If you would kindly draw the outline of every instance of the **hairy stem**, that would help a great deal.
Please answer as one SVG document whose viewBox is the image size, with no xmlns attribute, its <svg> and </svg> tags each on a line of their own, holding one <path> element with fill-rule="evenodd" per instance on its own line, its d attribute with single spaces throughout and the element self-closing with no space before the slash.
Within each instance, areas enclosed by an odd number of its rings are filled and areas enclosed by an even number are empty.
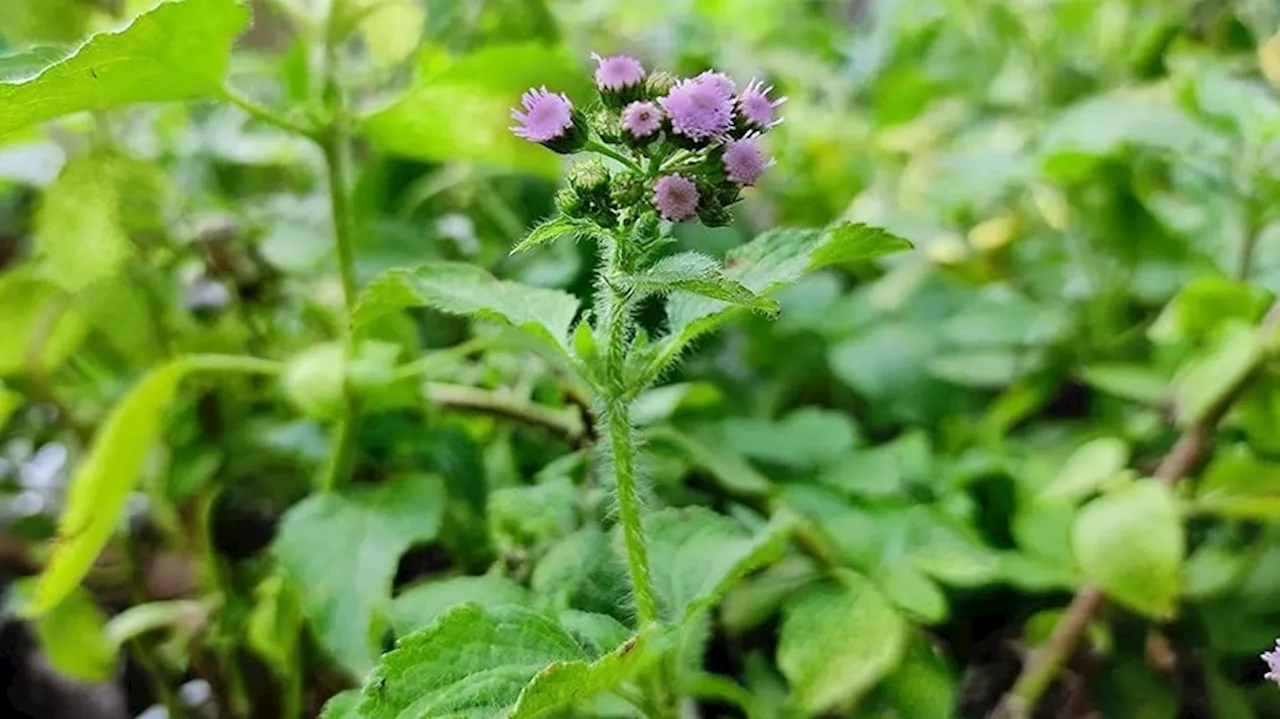
<svg viewBox="0 0 1280 719">
<path fill-rule="evenodd" d="M 1049 688 L 1060 669 L 1071 657 L 1093 618 L 1106 605 L 1106 597 L 1100 587 L 1088 585 L 1080 589 L 1046 643 L 1028 657 L 1016 682 L 992 714 L 993 719 L 1026 719 L 1031 716 L 1044 693 Z M 1161 461 L 1153 475 L 1155 480 L 1171 486 L 1193 470 L 1210 443 L 1216 426 L 1247 387 L 1254 372 L 1249 372 L 1245 378 L 1229 391 L 1199 420 L 1186 429 Z M 1280 327 L 1280 301 L 1269 310 L 1259 330 L 1268 346 L 1270 338 Z M 1259 367 L 1266 358 L 1258 360 Z"/>
</svg>

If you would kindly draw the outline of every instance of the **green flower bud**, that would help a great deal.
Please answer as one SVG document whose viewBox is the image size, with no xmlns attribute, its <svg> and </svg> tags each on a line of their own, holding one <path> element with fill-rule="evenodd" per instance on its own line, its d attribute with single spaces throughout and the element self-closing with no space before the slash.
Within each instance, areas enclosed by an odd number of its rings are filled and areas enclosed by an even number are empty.
<svg viewBox="0 0 1280 719">
<path fill-rule="evenodd" d="M 611 191 L 611 177 L 607 168 L 601 160 L 596 157 L 573 164 L 569 172 L 569 184 L 583 200 L 588 202 L 594 199 L 607 199 Z"/>
<path fill-rule="evenodd" d="M 647 98 L 653 100 L 666 96 L 676 84 L 678 80 L 673 74 L 666 72 L 651 72 L 646 79 L 644 89 L 644 93 Z"/>
<path fill-rule="evenodd" d="M 594 128 L 598 136 L 607 143 L 617 143 L 623 140 L 623 135 L 620 120 L 617 114 L 606 109 L 600 109 L 593 117 Z"/>
<path fill-rule="evenodd" d="M 699 204 L 697 213 L 699 218 L 706 227 L 722 227 L 730 225 L 733 218 L 726 208 L 720 201 L 716 193 L 709 188 L 699 188 L 703 198 Z"/>
<path fill-rule="evenodd" d="M 612 197 L 615 205 L 620 208 L 630 208 L 647 202 L 646 194 L 647 186 L 643 180 L 630 173 L 616 177 L 612 187 Z"/>
<path fill-rule="evenodd" d="M 582 217 L 583 209 L 583 204 L 577 193 L 571 187 L 565 187 L 558 190 L 555 195 L 555 205 L 560 212 L 567 216 L 576 218 Z"/>
</svg>

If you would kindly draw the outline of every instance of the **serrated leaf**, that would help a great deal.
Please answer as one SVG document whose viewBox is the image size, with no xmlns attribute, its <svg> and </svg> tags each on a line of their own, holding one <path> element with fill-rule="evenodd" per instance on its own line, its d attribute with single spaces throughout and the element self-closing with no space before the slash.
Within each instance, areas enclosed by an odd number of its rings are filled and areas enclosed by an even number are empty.
<svg viewBox="0 0 1280 719">
<path fill-rule="evenodd" d="M 471 603 L 452 608 L 432 625 L 401 640 L 396 649 L 385 656 L 364 687 L 360 715 L 366 719 L 536 719 L 610 689 L 627 680 L 639 668 L 645 653 L 646 635 L 635 636 L 605 655 L 596 655 L 553 619 L 527 608 L 507 607 L 485 610 Z"/>
<path fill-rule="evenodd" d="M 83 317 L 70 308 L 70 298 L 63 292 L 40 277 L 28 266 L 0 274 L 0 337 L 6 338 L 0 344 L 0 377 L 21 373 L 28 368 L 33 339 L 44 344 L 34 364 L 35 368 L 47 373 L 61 365 L 85 337 L 87 325 Z"/>
<path fill-rule="evenodd" d="M 511 255 L 554 242 L 563 237 L 571 237 L 575 242 L 587 239 L 608 239 L 607 235 L 596 225 L 590 221 L 559 214 L 537 225 L 511 250 Z"/>
<path fill-rule="evenodd" d="M 779 555 L 790 535 L 791 524 L 777 519 L 754 536 L 734 520 L 701 507 L 686 507 L 660 511 L 645 517 L 645 534 L 649 542 L 649 553 L 654 585 L 664 617 L 670 621 L 679 624 L 698 611 L 713 604 L 738 580 Z"/>
<path fill-rule="evenodd" d="M 424 582 L 406 589 L 394 599 L 391 614 L 392 625 L 397 636 L 402 636 L 427 626 L 446 611 L 456 605 L 470 602 L 487 609 L 510 604 L 521 605 L 531 602 L 531 596 L 525 588 L 504 577 L 493 575 L 456 577 Z"/>
<path fill-rule="evenodd" d="M 1118 602 L 1146 615 L 1162 618 L 1172 615 L 1178 597 L 1180 568 L 1185 548 L 1185 532 L 1175 499 L 1169 487 L 1155 481 L 1140 481 L 1089 502 L 1079 512 L 1072 529 L 1072 544 L 1075 555 L 1085 575 Z"/>
<path fill-rule="evenodd" d="M 729 252 L 726 258 L 726 275 L 759 296 L 765 296 L 811 272 L 834 263 L 872 257 L 912 247 L 909 242 L 881 230 L 860 224 L 845 223 L 825 229 L 779 229 L 765 233 L 748 243 Z M 687 293 L 676 293 L 668 302 L 669 333 L 658 345 L 642 377 L 657 376 L 687 345 L 727 320 L 734 306 L 724 302 Z"/>
<path fill-rule="evenodd" d="M 639 295 L 664 295 L 679 291 L 742 306 L 769 316 L 775 316 L 778 312 L 778 303 L 772 299 L 761 297 L 725 274 L 724 268 L 713 258 L 698 252 L 686 252 L 665 257 L 633 278 L 632 288 Z"/>
<path fill-rule="evenodd" d="M 816 586 L 793 601 L 784 612 L 777 652 L 777 664 L 792 686 L 794 699 L 807 714 L 843 713 L 878 682 L 896 669 L 903 658 L 909 636 L 907 623 L 888 600 L 868 581 L 855 573 L 841 570 L 835 574 L 835 581 Z"/>
<path fill-rule="evenodd" d="M 1055 476 L 1039 493 L 1039 500 L 1073 502 L 1084 498 L 1096 491 L 1108 480 L 1125 468 L 1129 457 L 1129 446 L 1121 439 L 1113 437 L 1103 437 L 1084 443 L 1072 453 Z"/>
<path fill-rule="evenodd" d="M 107 154 L 92 154 L 75 158 L 64 167 L 55 183 L 45 191 L 36 215 L 35 250 L 44 265 L 45 276 L 69 292 L 75 292 L 116 273 L 132 252 L 132 244 L 121 223 L 120 200 L 114 180 L 113 158 Z"/>
<path fill-rule="evenodd" d="M 221 90 L 233 42 L 249 22 L 250 10 L 238 0 L 179 0 L 160 4 L 117 31 L 94 35 L 86 42 L 28 75 L 5 78 L 0 84 L 0 136 L 24 126 L 73 113 L 143 102 L 177 101 L 218 95 Z"/>
<path fill-rule="evenodd" d="M 70 486 L 67 503 L 59 520 L 58 539 L 39 581 L 31 610 L 38 615 L 49 611 L 73 591 L 87 572 L 119 523 L 128 497 L 136 482 L 146 457 L 159 436 L 163 417 L 175 394 L 180 382 L 191 368 L 187 361 L 176 360 L 154 370 L 138 383 L 112 411 L 95 437 L 89 453 L 77 469 Z"/>
<path fill-rule="evenodd" d="M 363 676 L 372 666 L 379 653 L 391 600 L 392 582 L 400 556 L 413 545 L 435 539 L 443 516 L 445 500 L 442 480 L 432 475 L 408 475 L 377 486 L 353 486 L 337 492 L 314 495 L 293 506 L 284 516 L 273 549 L 284 576 L 296 590 L 305 615 L 312 623 L 323 645 L 352 675 Z"/>
<path fill-rule="evenodd" d="M 551 91 L 567 93 L 571 97 L 585 97 L 588 88 L 576 58 L 571 58 L 560 48 L 530 42 L 483 47 L 454 61 L 446 67 L 421 71 L 417 81 L 401 99 L 364 120 L 361 132 L 383 151 L 428 160 L 466 161 L 553 177 L 561 166 L 558 156 L 542 147 L 514 136 L 510 131 L 510 108 L 519 106 L 521 94 L 530 87 L 547 86 Z"/>
<path fill-rule="evenodd" d="M 626 621 L 631 618 L 628 597 L 630 590 L 625 566 L 610 544 L 608 536 L 598 528 L 584 528 L 552 546 L 535 568 L 531 580 L 531 587 L 537 595 L 548 598 L 553 606 L 564 609 L 570 608 L 609 615 Z"/>
<path fill-rule="evenodd" d="M 1220 337 L 1212 349 L 1188 363 L 1175 378 L 1176 404 L 1180 423 L 1188 425 L 1201 420 L 1220 403 L 1254 371 L 1265 356 L 1266 351 L 1262 339 L 1256 330 L 1243 324 L 1232 324 Z"/>
<path fill-rule="evenodd" d="M 531 286 L 497 279 L 479 267 L 458 263 L 440 262 L 409 269 L 391 270 L 378 277 L 362 293 L 352 322 L 359 328 L 389 313 L 411 307 L 430 307 L 446 313 L 499 321 L 529 332 L 566 352 L 569 328 L 577 312 L 579 302 L 575 297 L 562 291 Z"/>
</svg>

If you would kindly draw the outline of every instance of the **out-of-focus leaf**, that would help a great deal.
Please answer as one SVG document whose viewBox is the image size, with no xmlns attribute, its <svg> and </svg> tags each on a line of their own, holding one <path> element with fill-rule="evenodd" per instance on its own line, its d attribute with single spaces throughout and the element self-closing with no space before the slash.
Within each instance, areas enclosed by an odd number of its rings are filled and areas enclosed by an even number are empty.
<svg viewBox="0 0 1280 719">
<path fill-rule="evenodd" d="M 89 593 L 79 588 L 75 588 L 51 609 L 40 616 L 35 623 L 35 633 L 44 656 L 56 671 L 68 677 L 93 684 L 103 684 L 115 678 L 117 667 L 117 646 L 108 636 L 106 629 L 106 617 Z M 33 579 L 15 583 L 11 597 L 19 612 L 23 612 L 37 590 Z"/>
<path fill-rule="evenodd" d="M 659 427 L 646 434 L 652 442 L 673 444 L 695 465 L 709 473 L 723 488 L 738 495 L 761 496 L 767 494 L 771 486 L 769 479 L 762 474 L 738 454 L 726 450 L 720 443 L 680 432 L 668 427 Z"/>
<path fill-rule="evenodd" d="M 119 31 L 97 34 L 82 45 L 36 71 L 21 77 L 6 77 L 0 84 L 0 107 L 6 108 L 0 119 L 0 137 L 23 126 L 77 112 L 108 108 L 133 103 L 185 100 L 219 95 L 228 64 L 232 43 L 249 22 L 250 8 L 236 0 L 180 0 L 161 3 Z"/>
<path fill-rule="evenodd" d="M 720 428 L 726 446 L 744 456 L 796 469 L 810 469 L 827 464 L 853 448 L 857 438 L 857 429 L 850 417 L 843 413 L 817 408 L 801 408 L 778 421 L 741 418 L 726 420 Z"/>
<path fill-rule="evenodd" d="M 1122 439 L 1111 437 L 1104 437 L 1083 444 L 1072 453 L 1054 478 L 1041 491 L 1039 497 L 1041 501 L 1077 501 L 1098 490 L 1105 482 L 1124 469 L 1128 461 L 1129 448 Z"/>
<path fill-rule="evenodd" d="M 737 281 L 727 276 L 720 264 L 710 257 L 697 252 L 685 252 L 663 258 L 634 277 L 632 287 L 635 292 L 642 295 L 658 294 L 663 295 L 678 291 L 742 306 L 769 316 L 776 316 L 778 309 L 777 301 L 758 296 Z"/>
<path fill-rule="evenodd" d="M 607 240 L 608 236 L 594 223 L 588 220 L 572 218 L 562 214 L 557 215 L 537 225 L 511 250 L 512 254 L 518 253 L 548 244 L 564 237 L 572 238 L 575 242 L 585 240 Z"/>
<path fill-rule="evenodd" d="M 538 43 L 521 43 L 483 47 L 445 67 L 421 72 L 418 80 L 403 98 L 366 118 L 361 126 L 365 135 L 384 151 L 422 159 L 472 162 L 552 176 L 560 165 L 557 154 L 511 134 L 510 108 L 519 106 L 521 94 L 531 87 L 547 86 L 550 91 L 567 93 L 571 98 L 586 98 L 585 74 L 563 50 Z"/>
<path fill-rule="evenodd" d="M 1166 345 L 1187 344 L 1199 345 L 1211 343 L 1234 326 L 1241 324 L 1253 325 L 1261 318 L 1270 301 L 1265 292 L 1242 282 L 1214 275 L 1195 278 L 1186 284 L 1167 304 L 1149 328 L 1147 334 L 1153 342 Z"/>
<path fill-rule="evenodd" d="M 1135 610 L 1154 617 L 1167 617 L 1173 613 L 1178 598 L 1180 569 L 1185 547 L 1185 534 L 1180 514 L 1171 490 L 1157 481 L 1139 481 L 1113 493 L 1094 499 L 1080 510 L 1072 530 L 1072 542 L 1075 555 L 1087 577 L 1098 584 L 1113 599 Z"/>
<path fill-rule="evenodd" d="M 1151 369 L 1138 364 L 1094 364 L 1081 368 L 1081 378 L 1089 385 L 1105 393 L 1124 399 L 1161 408 L 1170 399 L 1172 394 L 1168 379 Z"/>
<path fill-rule="evenodd" d="M 886 707 L 898 719 L 934 719 L 951 716 L 954 709 L 957 690 L 956 683 L 944 659 L 938 655 L 923 636 L 917 635 L 909 640 L 902 662 L 884 681 L 873 694 L 873 705 Z"/>
<path fill-rule="evenodd" d="M 508 579 L 494 575 L 472 577 L 468 576 L 424 582 L 408 588 L 395 598 L 391 611 L 392 624 L 397 636 L 403 636 L 427 626 L 453 606 L 470 602 L 488 609 L 510 604 L 523 605 L 531 600 L 527 590 Z"/>
<path fill-rule="evenodd" d="M 867 580 L 852 572 L 839 571 L 833 582 L 814 587 L 793 601 L 784 612 L 777 653 L 777 664 L 790 683 L 797 702 L 808 714 L 823 714 L 848 710 L 855 701 L 898 667 L 903 659 L 909 636 L 907 623 L 888 600 Z"/>
<path fill-rule="evenodd" d="M 1264 75 L 1275 89 L 1280 90 L 1280 33 L 1276 33 L 1258 47 L 1258 55 L 1259 63 Z"/>
<path fill-rule="evenodd" d="M 1208 353 L 1194 359 L 1180 371 L 1175 380 L 1179 421 L 1186 426 L 1202 419 L 1248 377 L 1258 366 L 1265 355 L 1263 340 L 1254 328 L 1237 323 L 1231 327 Z"/>
<path fill-rule="evenodd" d="M 359 709 L 362 698 L 360 690 L 346 690 L 332 697 L 326 702 L 320 715 L 320 719 L 362 719 L 362 715 Z"/>
<path fill-rule="evenodd" d="M 338 492 L 313 495 L 290 509 L 282 520 L 273 550 L 287 579 L 296 589 L 305 615 L 313 624 L 323 644 L 338 662 L 355 676 L 363 676 L 372 666 L 379 653 L 391 603 L 391 585 L 400 556 L 414 544 L 431 541 L 438 533 L 444 510 L 443 482 L 431 475 L 408 475 L 374 487 L 350 487 Z"/>
<path fill-rule="evenodd" d="M 88 4 L 79 0 L 10 0 L 0 4 L 0 36 L 13 44 L 71 42 L 79 39 L 88 31 L 89 9 Z"/>
<path fill-rule="evenodd" d="M 27 266 L 0 274 L 0 333 L 5 339 L 0 345 L 0 377 L 17 374 L 28 368 L 33 340 L 41 345 L 34 367 L 43 372 L 49 372 L 61 365 L 83 340 L 87 328 L 84 319 L 70 307 L 70 298 L 54 286 L 47 283 Z"/>
<path fill-rule="evenodd" d="M 132 244 L 121 223 L 120 199 L 115 182 L 116 172 L 111 154 L 97 153 L 76 158 L 66 165 L 56 182 L 44 192 L 36 218 L 35 247 L 37 255 L 44 263 L 45 277 L 70 292 L 75 292 L 116 273 L 132 252 Z"/>
<path fill-rule="evenodd" d="M 562 609 L 571 608 L 591 612 L 611 615 L 621 620 L 628 620 L 632 617 L 629 602 L 630 589 L 625 565 L 614 551 L 608 536 L 597 528 L 586 528 L 576 532 L 553 546 L 536 566 L 531 581 L 531 587 L 537 595 L 547 598 L 555 607 Z"/>
</svg>

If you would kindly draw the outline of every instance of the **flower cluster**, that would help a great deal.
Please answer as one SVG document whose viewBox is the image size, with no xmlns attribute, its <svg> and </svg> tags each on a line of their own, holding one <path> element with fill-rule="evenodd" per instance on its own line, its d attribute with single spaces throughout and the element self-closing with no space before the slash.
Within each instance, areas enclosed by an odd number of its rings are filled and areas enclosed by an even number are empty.
<svg viewBox="0 0 1280 719">
<path fill-rule="evenodd" d="M 1264 679 L 1280 684 L 1280 639 L 1277 639 L 1274 650 L 1262 653 L 1261 657 L 1267 665 L 1268 670 L 1264 675 Z"/>
<path fill-rule="evenodd" d="M 740 90 L 733 78 L 711 70 L 683 80 L 662 72 L 649 73 L 637 59 L 624 55 L 605 57 L 593 54 L 598 101 L 581 114 L 567 96 L 540 88 L 527 91 L 512 114 L 517 123 L 511 130 L 518 136 L 565 154 L 588 151 L 614 160 L 622 169 L 612 172 L 596 159 L 571 172 L 570 186 L 557 195 L 561 211 L 571 216 L 588 218 L 606 227 L 637 220 L 655 212 L 665 220 L 682 221 L 696 216 L 711 227 L 729 223 L 726 207 L 739 199 L 742 188 L 756 183 L 771 163 L 760 146 L 760 137 L 780 122 L 776 112 L 785 99 L 773 99 L 773 89 L 754 79 Z"/>
</svg>

